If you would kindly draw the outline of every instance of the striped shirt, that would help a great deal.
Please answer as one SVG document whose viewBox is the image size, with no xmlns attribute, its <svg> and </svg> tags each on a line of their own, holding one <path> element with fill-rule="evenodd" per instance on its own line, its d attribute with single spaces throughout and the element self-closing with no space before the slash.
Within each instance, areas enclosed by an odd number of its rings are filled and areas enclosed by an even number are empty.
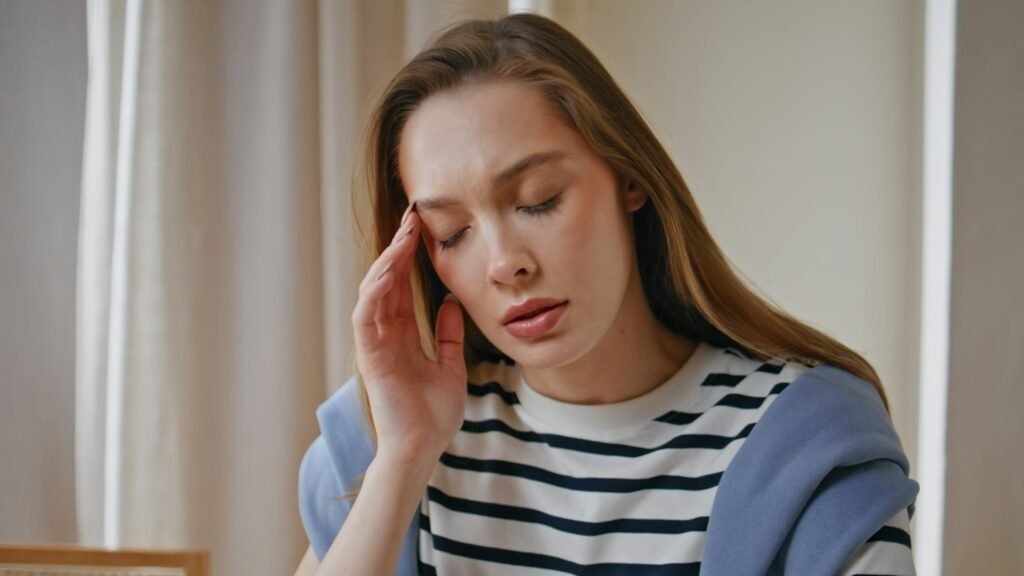
<svg viewBox="0 0 1024 576">
<path fill-rule="evenodd" d="M 698 574 L 706 531 L 719 479 L 761 416 L 791 381 L 811 367 L 790 360 L 759 361 L 736 349 L 700 342 L 690 359 L 661 385 L 642 396 L 614 404 L 588 405 L 559 402 L 529 387 L 516 365 L 484 362 L 470 370 L 465 421 L 436 466 L 420 504 L 418 554 L 420 574 Z M 910 545 L 909 518 L 905 510 L 895 516 L 850 559 L 842 574 L 914 574 Z"/>
</svg>

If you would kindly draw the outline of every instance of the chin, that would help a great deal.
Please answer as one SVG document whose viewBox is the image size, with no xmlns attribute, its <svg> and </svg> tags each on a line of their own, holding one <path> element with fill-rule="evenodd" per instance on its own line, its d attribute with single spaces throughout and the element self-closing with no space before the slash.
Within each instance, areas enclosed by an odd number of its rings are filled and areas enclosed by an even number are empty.
<svg viewBox="0 0 1024 576">
<path fill-rule="evenodd" d="M 520 366 L 536 370 L 556 368 L 568 364 L 584 354 L 584 350 L 577 350 L 579 343 L 569 343 L 565 334 L 559 336 L 533 342 L 516 341 L 500 348 L 504 353 L 515 361 Z"/>
</svg>

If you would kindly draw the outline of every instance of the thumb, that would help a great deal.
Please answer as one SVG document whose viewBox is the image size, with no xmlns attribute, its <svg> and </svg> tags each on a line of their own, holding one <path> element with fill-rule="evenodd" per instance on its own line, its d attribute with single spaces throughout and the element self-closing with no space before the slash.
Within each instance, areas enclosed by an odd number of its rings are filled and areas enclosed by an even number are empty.
<svg viewBox="0 0 1024 576">
<path fill-rule="evenodd" d="M 465 362 L 463 353 L 464 333 L 464 323 L 461 306 L 453 294 L 449 293 L 445 298 L 438 312 L 436 323 L 437 359 L 438 363 L 448 368 L 462 367 Z"/>
</svg>

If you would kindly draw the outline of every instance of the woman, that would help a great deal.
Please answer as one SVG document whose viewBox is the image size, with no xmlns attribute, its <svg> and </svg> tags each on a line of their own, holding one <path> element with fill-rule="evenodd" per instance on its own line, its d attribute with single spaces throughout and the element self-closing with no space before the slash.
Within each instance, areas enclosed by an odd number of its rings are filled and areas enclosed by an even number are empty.
<svg viewBox="0 0 1024 576">
<path fill-rule="evenodd" d="M 371 120 L 368 165 L 376 246 L 352 316 L 358 369 L 355 376 L 317 410 L 322 434 L 311 446 L 300 469 L 300 510 L 311 545 L 298 574 L 479 573 L 754 574 L 913 573 L 908 527 L 917 488 L 889 419 L 886 395 L 873 368 L 856 352 L 763 301 L 739 280 L 711 237 L 683 179 L 648 126 L 591 52 L 564 28 L 540 16 L 516 13 L 494 21 L 465 21 L 448 29 L 404 67 L 387 87 Z"/>
</svg>

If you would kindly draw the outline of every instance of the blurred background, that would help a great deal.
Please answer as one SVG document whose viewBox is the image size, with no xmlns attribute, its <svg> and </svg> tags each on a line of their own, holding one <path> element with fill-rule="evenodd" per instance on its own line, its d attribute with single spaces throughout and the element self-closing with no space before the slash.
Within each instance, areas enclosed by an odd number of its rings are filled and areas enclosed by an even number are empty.
<svg viewBox="0 0 1024 576">
<path fill-rule="evenodd" d="M 553 0 L 549 1 L 292 1 L 0 0 L 0 542 L 209 548 L 214 574 L 291 574 L 308 544 L 298 516 L 298 462 L 318 431 L 314 410 L 349 377 L 349 320 L 358 282 L 349 197 L 359 141 L 368 112 L 391 75 L 441 27 L 459 19 L 526 10 L 544 13 L 573 31 L 593 50 L 644 114 L 682 171 L 721 247 L 754 288 L 798 317 L 836 337 L 872 361 L 889 393 L 894 423 L 921 487 L 912 533 L 919 574 L 1024 574 L 1024 459 L 1018 443 L 1024 436 L 1024 232 L 1024 3 L 1018 0 L 706 1 Z"/>
</svg>

